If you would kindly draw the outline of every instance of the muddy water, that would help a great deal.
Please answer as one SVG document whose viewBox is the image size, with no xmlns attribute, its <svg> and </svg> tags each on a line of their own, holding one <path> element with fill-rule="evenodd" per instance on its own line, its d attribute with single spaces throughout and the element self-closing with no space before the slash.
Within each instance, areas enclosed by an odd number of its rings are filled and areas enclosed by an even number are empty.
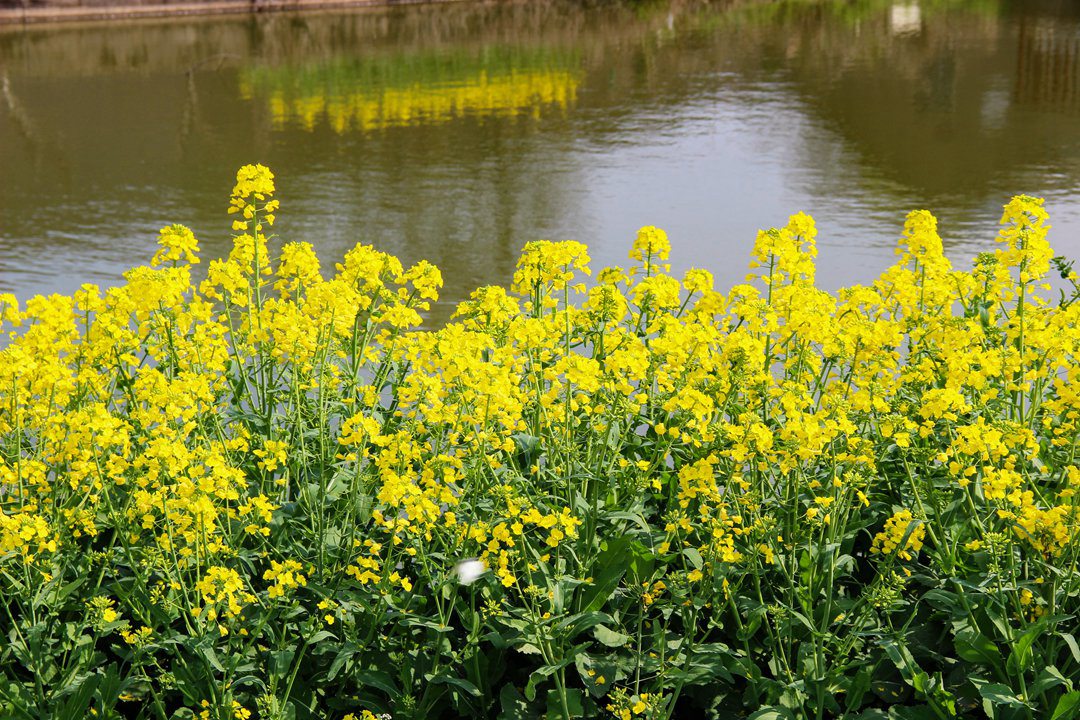
<svg viewBox="0 0 1080 720">
<path fill-rule="evenodd" d="M 669 230 L 675 268 L 706 266 L 724 287 L 741 280 L 755 233 L 802 209 L 819 220 L 820 283 L 830 288 L 871 279 L 890 262 L 905 211 L 925 207 L 938 214 L 947 246 L 959 263 L 992 246 L 1001 207 L 1013 193 L 1046 196 L 1058 251 L 1080 257 L 1080 12 L 1074 2 L 985 0 L 902 2 L 777 2 L 526 3 L 469 3 L 332 14 L 288 15 L 0 30 L 0 293 L 70 292 L 85 282 L 112 284 L 127 267 L 150 258 L 159 226 L 176 221 L 193 227 L 208 257 L 228 252 L 226 199 L 236 167 L 247 162 L 267 163 L 279 177 L 281 239 L 312 241 L 328 266 L 356 242 L 371 242 L 409 261 L 427 258 L 441 266 L 448 285 L 434 322 L 477 285 L 508 282 L 519 247 L 530 239 L 576 239 L 590 244 L 596 264 L 621 263 L 637 227 L 651 223 Z"/>
</svg>

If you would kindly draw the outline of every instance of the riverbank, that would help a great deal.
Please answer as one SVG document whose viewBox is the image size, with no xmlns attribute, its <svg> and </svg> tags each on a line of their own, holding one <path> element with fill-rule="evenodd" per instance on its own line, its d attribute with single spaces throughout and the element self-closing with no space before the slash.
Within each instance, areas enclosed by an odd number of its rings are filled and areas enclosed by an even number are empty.
<svg viewBox="0 0 1080 720">
<path fill-rule="evenodd" d="M 455 2 L 461 0 L 208 0 L 188 2 L 141 2 L 137 0 L 130 2 L 116 2 L 108 0 L 103 3 L 96 3 L 92 0 L 74 0 L 79 4 L 61 3 L 8 7 L 0 6 L 0 26 L 9 25 L 115 20 L 249 13 L 356 8 Z"/>
</svg>

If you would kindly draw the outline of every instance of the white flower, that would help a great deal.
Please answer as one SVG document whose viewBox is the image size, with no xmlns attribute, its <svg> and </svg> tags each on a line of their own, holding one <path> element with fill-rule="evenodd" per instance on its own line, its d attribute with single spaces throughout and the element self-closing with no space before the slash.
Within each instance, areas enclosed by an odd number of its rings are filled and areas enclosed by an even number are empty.
<svg viewBox="0 0 1080 720">
<path fill-rule="evenodd" d="M 482 561 L 475 559 L 460 561 L 456 566 L 455 571 L 458 577 L 459 582 L 464 585 L 470 585 L 486 572 L 486 566 Z"/>
</svg>

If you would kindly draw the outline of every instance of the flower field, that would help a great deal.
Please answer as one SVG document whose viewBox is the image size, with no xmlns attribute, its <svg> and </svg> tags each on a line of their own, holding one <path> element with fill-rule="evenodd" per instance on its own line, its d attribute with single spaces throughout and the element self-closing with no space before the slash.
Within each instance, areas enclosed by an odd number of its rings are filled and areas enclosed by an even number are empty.
<svg viewBox="0 0 1080 720">
<path fill-rule="evenodd" d="M 920 210 L 907 216 L 896 264 L 871 285 L 828 293 L 815 287 L 815 224 L 804 214 L 757 236 L 748 283 L 719 293 L 705 269 L 672 277 L 664 232 L 644 227 L 631 246 L 629 267 L 590 271 L 586 245 L 570 241 L 526 244 L 510 288 L 480 287 L 441 330 L 421 329 L 422 314 L 442 286 L 438 268 L 423 262 L 409 268 L 369 246 L 356 246 L 326 279 L 311 245 L 274 241 L 273 175 L 261 165 L 240 170 L 231 202 L 235 248 L 193 283 L 199 243 L 182 225 L 164 228 L 150 266 L 129 270 L 121 287 L 26 300 L 0 295 L 0 630 L 0 716 L 7 718 L 406 719 L 441 718 L 1051 718 L 1080 718 L 1078 434 L 1080 430 L 1080 293 L 1067 263 L 1053 258 L 1042 200 L 1018 196 L 1006 206 L 997 245 L 960 272 L 946 260 L 933 216 Z M 1073 290 L 1050 291 L 1052 266 Z"/>
</svg>

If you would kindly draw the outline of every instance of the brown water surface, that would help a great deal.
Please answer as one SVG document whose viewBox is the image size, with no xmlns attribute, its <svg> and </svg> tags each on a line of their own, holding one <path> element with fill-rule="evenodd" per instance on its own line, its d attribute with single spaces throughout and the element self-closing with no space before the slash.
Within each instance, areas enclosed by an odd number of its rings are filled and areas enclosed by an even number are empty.
<svg viewBox="0 0 1080 720">
<path fill-rule="evenodd" d="M 960 264 L 992 246 L 1001 207 L 1013 193 L 1046 196 L 1058 251 L 1080 258 L 1080 3 L 998 0 L 698 2 L 662 1 L 633 4 L 469 3 L 332 14 L 251 16 L 133 24 L 0 30 L 0 293 L 70 292 L 85 282 L 112 285 L 126 267 L 149 260 L 159 226 L 177 221 L 193 227 L 208 258 L 226 253 L 230 243 L 225 201 L 238 165 L 267 163 L 278 175 L 281 239 L 312 241 L 328 266 L 356 242 L 371 242 L 407 261 L 428 258 L 442 267 L 447 287 L 435 321 L 478 284 L 508 283 L 518 251 L 527 240 L 573 238 L 590 244 L 596 265 L 621 263 L 638 226 L 652 223 L 669 230 L 675 267 L 706 266 L 725 287 L 741 280 L 756 231 L 803 209 L 819 220 L 820 283 L 829 288 L 870 280 L 891 262 L 905 212 L 918 207 L 935 211 L 951 254 Z"/>
</svg>

